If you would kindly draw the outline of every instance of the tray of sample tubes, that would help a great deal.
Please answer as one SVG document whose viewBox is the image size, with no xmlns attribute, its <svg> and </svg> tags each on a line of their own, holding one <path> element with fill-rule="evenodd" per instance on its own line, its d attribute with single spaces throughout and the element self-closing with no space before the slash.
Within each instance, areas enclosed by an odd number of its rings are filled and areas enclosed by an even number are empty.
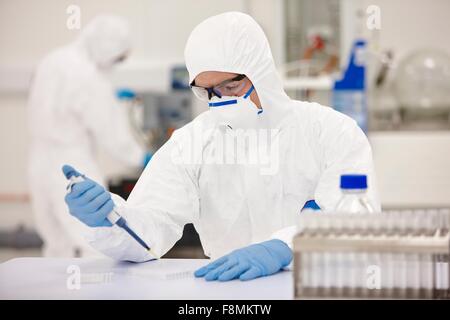
<svg viewBox="0 0 450 320">
<path fill-rule="evenodd" d="M 298 223 L 298 232 L 294 239 L 294 290 L 296 298 L 332 298 L 443 299 L 450 299 L 449 282 L 449 243 L 450 210 L 446 209 L 408 210 L 370 214 L 318 213 L 302 213 Z"/>
</svg>

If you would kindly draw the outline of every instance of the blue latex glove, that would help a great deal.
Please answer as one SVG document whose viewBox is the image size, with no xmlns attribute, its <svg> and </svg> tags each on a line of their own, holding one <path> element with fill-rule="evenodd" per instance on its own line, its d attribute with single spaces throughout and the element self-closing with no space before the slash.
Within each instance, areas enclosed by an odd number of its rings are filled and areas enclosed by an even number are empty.
<svg viewBox="0 0 450 320">
<path fill-rule="evenodd" d="M 252 245 L 236 250 L 225 256 L 199 269 L 194 273 L 196 277 L 205 277 L 205 280 L 210 281 L 218 280 L 221 281 L 227 281 L 239 278 L 244 281 L 270 275 L 279 271 L 290 263 L 292 259 L 292 251 L 283 241 L 275 239 Z"/>
<path fill-rule="evenodd" d="M 135 98 L 136 97 L 136 93 L 133 90 L 129 89 L 124 88 L 116 90 L 116 94 L 117 98 L 121 100 L 130 100 Z"/>
<path fill-rule="evenodd" d="M 150 161 L 153 155 L 152 153 L 148 152 L 144 155 L 143 165 L 144 169 Z"/>
<path fill-rule="evenodd" d="M 303 211 L 309 209 L 316 211 L 320 211 L 321 209 L 315 201 L 316 200 L 307 200 L 309 201 L 305 202 L 304 206 L 301 211 Z"/>
<path fill-rule="evenodd" d="M 91 227 L 98 227 L 113 226 L 107 219 L 108 214 L 113 210 L 114 206 L 110 193 L 103 188 L 103 187 L 91 179 L 85 177 L 84 181 L 75 184 L 72 188 L 71 192 L 65 196 L 65 201 L 68 206 L 70 213 L 85 224 Z M 72 175 L 77 176 L 81 176 L 81 174 L 72 167 L 65 164 L 62 169 L 67 179 Z"/>
</svg>

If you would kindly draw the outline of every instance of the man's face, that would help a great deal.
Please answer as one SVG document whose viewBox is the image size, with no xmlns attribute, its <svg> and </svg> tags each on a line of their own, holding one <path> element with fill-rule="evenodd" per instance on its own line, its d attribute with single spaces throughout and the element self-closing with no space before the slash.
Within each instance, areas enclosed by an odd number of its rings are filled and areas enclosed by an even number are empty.
<svg viewBox="0 0 450 320">
<path fill-rule="evenodd" d="M 239 74 L 234 73 L 214 71 L 207 71 L 199 74 L 195 79 L 195 85 L 206 88 L 212 87 L 222 83 L 223 82 L 232 79 Z M 242 96 L 252 87 L 252 82 L 248 79 L 243 87 L 235 96 Z M 255 89 L 250 96 L 250 99 L 260 108 L 260 103 Z"/>
<path fill-rule="evenodd" d="M 114 59 L 107 63 L 99 64 L 98 66 L 101 71 L 105 73 L 109 73 L 113 71 L 117 66 L 125 60 L 126 60 L 128 56 L 128 52 L 126 52 L 122 54 L 114 58 Z"/>
<path fill-rule="evenodd" d="M 114 58 L 113 65 L 117 65 L 117 64 L 121 63 L 126 60 L 129 54 L 130 53 L 126 52 L 122 54 L 115 59 Z"/>
</svg>

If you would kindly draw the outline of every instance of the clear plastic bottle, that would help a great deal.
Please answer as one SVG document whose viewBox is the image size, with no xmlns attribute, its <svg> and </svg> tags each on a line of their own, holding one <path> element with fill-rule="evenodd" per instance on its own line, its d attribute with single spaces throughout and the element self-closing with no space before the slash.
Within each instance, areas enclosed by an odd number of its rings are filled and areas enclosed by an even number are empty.
<svg viewBox="0 0 450 320">
<path fill-rule="evenodd" d="M 355 291 L 358 287 L 365 291 L 366 274 L 368 266 L 372 265 L 374 262 L 379 266 L 379 261 L 381 257 L 377 254 L 359 253 L 332 253 L 332 260 L 335 260 L 337 266 L 336 279 L 338 282 L 337 287 L 339 294 L 346 291 L 351 296 L 355 295 Z M 359 174 L 347 174 L 341 176 L 340 183 L 340 187 L 342 192 L 342 196 L 335 209 L 335 213 L 366 214 L 370 214 L 375 213 L 374 207 L 370 202 L 367 196 L 367 176 Z M 363 229 L 358 231 L 365 233 L 370 231 L 367 229 L 373 226 L 364 226 Z M 345 267 L 347 264 L 351 268 Z"/>
<path fill-rule="evenodd" d="M 347 174 L 341 176 L 340 183 L 340 187 L 342 192 L 342 196 L 335 209 L 335 212 L 350 213 L 375 213 L 374 206 L 372 205 L 367 197 L 367 175 Z"/>
</svg>

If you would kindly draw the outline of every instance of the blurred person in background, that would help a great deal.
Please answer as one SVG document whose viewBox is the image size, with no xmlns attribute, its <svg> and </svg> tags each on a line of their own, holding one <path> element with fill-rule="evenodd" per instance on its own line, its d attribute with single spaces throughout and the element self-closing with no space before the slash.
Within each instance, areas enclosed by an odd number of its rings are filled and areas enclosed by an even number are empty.
<svg viewBox="0 0 450 320">
<path fill-rule="evenodd" d="M 129 166 L 141 166 L 146 153 L 134 139 L 126 117 L 126 113 L 116 98 L 113 87 L 108 78 L 108 72 L 117 64 L 126 58 L 130 50 L 130 32 L 127 22 L 120 17 L 109 15 L 101 15 L 93 19 L 81 32 L 77 39 L 72 43 L 48 54 L 37 67 L 30 92 L 28 104 L 29 127 L 31 138 L 31 148 L 29 162 L 29 182 L 33 211 L 35 216 L 37 229 L 44 242 L 43 256 L 62 257 L 98 255 L 88 244 L 83 236 L 85 226 L 69 214 L 64 201 L 64 193 L 66 182 L 60 171 L 61 165 L 69 160 L 91 177 L 105 185 L 105 180 L 96 158 L 97 148 L 103 148 L 112 157 Z"/>
</svg>

